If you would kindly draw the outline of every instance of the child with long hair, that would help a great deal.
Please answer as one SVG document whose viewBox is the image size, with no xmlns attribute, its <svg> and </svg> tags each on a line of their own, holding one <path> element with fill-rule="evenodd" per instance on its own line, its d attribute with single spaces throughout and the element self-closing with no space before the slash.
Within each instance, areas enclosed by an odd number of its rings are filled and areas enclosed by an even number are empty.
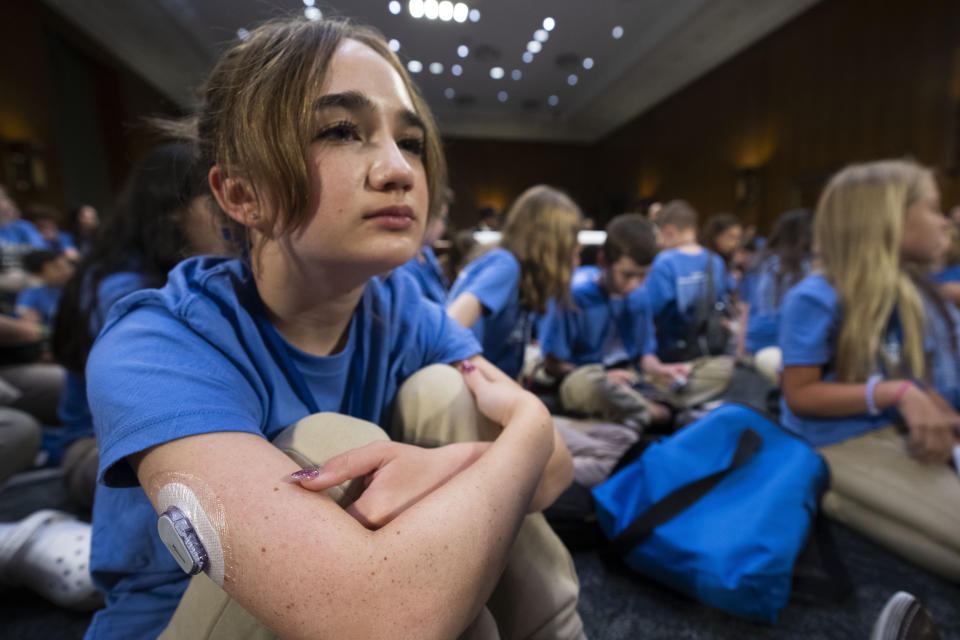
<svg viewBox="0 0 960 640">
<path fill-rule="evenodd" d="M 548 301 L 552 299 L 563 305 L 569 305 L 571 275 L 576 265 L 577 239 L 582 220 L 581 210 L 570 197 L 555 188 L 539 185 L 530 188 L 520 195 L 507 212 L 500 246 L 484 254 L 466 266 L 460 273 L 449 294 L 448 313 L 462 325 L 471 329 L 481 344 L 486 357 L 512 378 L 516 378 L 522 367 L 525 348 L 532 338 L 535 314 L 546 314 Z"/>
<path fill-rule="evenodd" d="M 578 588 L 569 556 L 539 513 L 569 484 L 573 466 L 544 406 L 482 358 L 475 338 L 427 300 L 408 277 L 380 277 L 414 257 L 445 178 L 445 164 L 435 121 L 398 59 L 378 32 L 338 20 L 294 20 L 265 24 L 225 52 L 202 91 L 197 123 L 200 157 L 214 195 L 244 258 L 187 258 L 169 273 L 165 287 L 134 292 L 113 306 L 86 363 L 87 388 L 100 450 L 100 488 L 94 506 L 92 569 L 109 596 L 87 632 L 87 638 L 193 638 L 204 628 L 207 638 L 285 637 L 495 637 L 497 627 L 506 636 L 583 637 L 576 606 Z"/>
<path fill-rule="evenodd" d="M 777 344 L 781 306 L 786 293 L 809 273 L 812 263 L 812 212 L 806 209 L 794 209 L 782 214 L 775 225 L 769 241 L 742 280 L 738 305 L 741 321 L 737 342 L 737 355 L 752 354 L 755 366 L 772 380 L 779 380 L 780 354 Z"/>
<path fill-rule="evenodd" d="M 814 247 L 823 270 L 811 274 L 788 293 L 783 305 L 779 339 L 783 354 L 783 424 L 821 450 L 831 469 L 831 488 L 824 500 L 824 511 L 920 565 L 953 581 L 960 581 L 960 483 L 947 462 L 958 439 L 960 416 L 944 399 L 949 382 L 931 375 L 932 352 L 939 347 L 926 343 L 927 321 L 923 298 L 906 265 L 928 262 L 940 251 L 944 220 L 939 208 L 939 193 L 931 171 L 909 161 L 885 161 L 851 166 L 834 176 L 821 196 L 814 223 Z M 904 425 L 907 435 L 901 435 L 894 423 Z"/>
<path fill-rule="evenodd" d="M 97 467 L 97 453 L 92 420 L 87 401 L 84 373 L 87 357 L 113 303 L 127 294 L 140 289 L 164 286 L 169 270 L 189 255 L 226 253 L 227 247 L 215 218 L 216 206 L 206 181 L 206 169 L 198 163 L 195 152 L 187 142 L 170 142 L 157 147 L 135 166 L 117 198 L 117 205 L 108 212 L 100 232 L 95 238 L 62 296 L 53 335 L 54 356 L 67 368 L 67 378 L 57 412 L 64 425 L 63 444 L 66 451 L 63 464 L 64 478 L 69 495 L 81 504 L 92 505 Z"/>
</svg>

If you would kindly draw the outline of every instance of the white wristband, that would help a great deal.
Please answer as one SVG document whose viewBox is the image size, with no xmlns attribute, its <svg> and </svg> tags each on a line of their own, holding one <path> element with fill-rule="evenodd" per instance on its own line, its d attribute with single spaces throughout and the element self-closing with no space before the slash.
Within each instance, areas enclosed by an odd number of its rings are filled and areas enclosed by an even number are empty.
<svg viewBox="0 0 960 640">
<path fill-rule="evenodd" d="M 865 390 L 865 400 L 868 412 L 871 416 L 875 416 L 880 415 L 880 411 L 876 405 L 875 398 L 875 389 L 877 384 L 882 380 L 882 376 L 878 375 L 873 375 L 867 380 Z"/>
</svg>

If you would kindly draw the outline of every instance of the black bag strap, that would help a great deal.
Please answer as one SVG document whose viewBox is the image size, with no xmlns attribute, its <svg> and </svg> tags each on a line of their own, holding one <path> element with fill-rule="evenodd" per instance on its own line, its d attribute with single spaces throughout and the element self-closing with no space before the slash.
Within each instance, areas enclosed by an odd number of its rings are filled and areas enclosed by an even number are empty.
<svg viewBox="0 0 960 640">
<path fill-rule="evenodd" d="M 813 522 L 812 535 L 819 557 L 819 563 L 826 576 L 816 576 L 795 574 L 793 580 L 793 591 L 799 598 L 814 602 L 841 602 L 854 590 L 853 583 L 836 545 L 829 521 L 819 508 Z"/>
<path fill-rule="evenodd" d="M 693 320 L 689 327 L 686 343 L 688 346 L 695 345 L 699 345 L 699 338 L 705 329 L 710 312 L 715 302 L 714 267 L 714 253 L 705 249 L 707 255 L 706 278 L 707 291 L 705 295 L 698 299 Z M 709 355 L 705 352 L 700 355 Z"/>
<path fill-rule="evenodd" d="M 651 535 L 655 528 L 668 521 L 694 504 L 711 490 L 725 477 L 751 460 L 759 451 L 762 444 L 762 437 L 748 427 L 740 434 L 735 452 L 730 462 L 725 468 L 678 488 L 651 506 L 631 523 L 610 542 L 610 550 L 617 555 L 624 555 Z"/>
</svg>

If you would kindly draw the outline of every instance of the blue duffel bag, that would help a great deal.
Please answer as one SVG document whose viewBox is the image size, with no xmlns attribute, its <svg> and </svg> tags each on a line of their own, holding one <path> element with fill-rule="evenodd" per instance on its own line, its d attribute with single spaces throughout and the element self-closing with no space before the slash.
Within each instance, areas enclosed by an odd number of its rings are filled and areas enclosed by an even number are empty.
<svg viewBox="0 0 960 640">
<path fill-rule="evenodd" d="M 641 456 L 594 489 L 599 524 L 610 541 L 611 548 L 635 571 L 709 604 L 751 620 L 773 623 L 789 598 L 795 562 L 805 544 L 816 516 L 820 497 L 828 482 L 828 470 L 822 458 L 808 445 L 756 411 L 737 405 L 724 405 L 662 441 L 650 445 Z"/>
</svg>

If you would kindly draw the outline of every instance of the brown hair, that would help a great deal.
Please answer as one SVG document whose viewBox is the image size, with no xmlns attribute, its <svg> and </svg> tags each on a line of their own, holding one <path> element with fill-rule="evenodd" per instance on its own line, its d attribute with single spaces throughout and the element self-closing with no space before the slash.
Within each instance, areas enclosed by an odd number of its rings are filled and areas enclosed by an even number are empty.
<svg viewBox="0 0 960 640">
<path fill-rule="evenodd" d="M 268 22 L 252 31 L 247 39 L 233 46 L 219 60 L 201 91 L 201 104 L 194 121 L 200 161 L 206 167 L 219 166 L 225 177 L 239 177 L 250 181 L 262 208 L 260 214 L 267 227 L 288 234 L 306 222 L 310 212 L 308 203 L 319 194 L 311 193 L 305 147 L 315 134 L 315 118 L 313 106 L 330 60 L 342 40 L 349 38 L 365 44 L 384 58 L 398 73 L 413 102 L 414 109 L 425 125 L 423 159 L 427 181 L 431 216 L 437 210 L 446 181 L 446 165 L 438 128 L 429 108 L 381 34 L 374 29 L 341 19 L 319 20 L 292 19 Z M 248 229 L 229 219 L 227 224 L 232 237 L 246 249 L 250 248 Z"/>
<path fill-rule="evenodd" d="M 678 199 L 665 203 L 657 214 L 656 221 L 657 225 L 662 228 L 667 225 L 673 225 L 677 230 L 682 231 L 697 227 L 698 221 L 698 215 L 696 211 L 687 201 Z"/>
<path fill-rule="evenodd" d="M 715 238 L 732 227 L 743 226 L 741 220 L 732 214 L 723 212 L 712 215 L 705 223 L 703 227 L 701 244 L 702 244 L 712 251 L 717 251 L 715 242 Z"/>
<path fill-rule="evenodd" d="M 581 210 L 571 198 L 557 189 L 544 185 L 538 185 L 528 189 L 517 198 L 508 210 L 502 236 L 501 246 L 511 252 L 518 261 L 521 269 L 520 290 L 520 304 L 523 309 L 545 314 L 548 299 L 554 299 L 563 304 L 570 304 L 570 283 L 573 267 L 573 256 L 582 219 Z"/>
<path fill-rule="evenodd" d="M 612 265 L 625 255 L 630 258 L 640 266 L 650 265 L 658 252 L 657 241 L 654 224 L 643 215 L 634 213 L 617 216 L 606 226 L 606 239 L 603 246 L 603 254 L 608 265 Z"/>
</svg>

